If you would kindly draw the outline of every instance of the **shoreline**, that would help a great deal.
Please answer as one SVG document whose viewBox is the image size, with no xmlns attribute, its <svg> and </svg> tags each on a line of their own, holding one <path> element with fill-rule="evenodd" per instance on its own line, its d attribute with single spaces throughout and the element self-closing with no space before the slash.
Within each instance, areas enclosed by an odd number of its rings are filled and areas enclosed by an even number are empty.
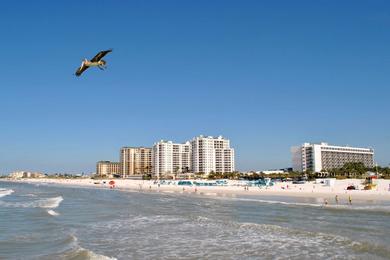
<svg viewBox="0 0 390 260">
<path fill-rule="evenodd" d="M 275 186 L 265 187 L 248 187 L 247 191 L 244 186 L 233 186 L 238 185 L 239 181 L 229 181 L 230 186 L 197 186 L 159 185 L 152 183 L 155 181 L 141 180 L 115 179 L 115 189 L 122 191 L 149 191 L 169 193 L 177 193 L 196 194 L 210 196 L 228 196 L 232 197 L 236 195 L 243 196 L 267 196 L 297 198 L 306 198 L 320 200 L 326 200 L 334 202 L 336 194 L 341 201 L 347 201 L 351 195 L 354 201 L 362 202 L 376 200 L 390 202 L 390 191 L 388 190 L 390 185 L 390 180 L 378 180 L 378 184 L 376 190 L 345 190 L 348 185 L 355 185 L 360 188 L 362 180 L 357 179 L 337 180 L 334 186 L 330 187 L 312 182 L 307 182 L 304 184 L 293 184 L 290 182 L 275 183 Z M 90 178 L 84 179 L 68 179 L 40 178 L 12 179 L 0 179 L 0 182 L 39 184 L 54 184 L 63 186 L 82 187 L 89 187 L 106 189 L 110 189 L 109 183 L 110 179 L 95 180 Z"/>
</svg>

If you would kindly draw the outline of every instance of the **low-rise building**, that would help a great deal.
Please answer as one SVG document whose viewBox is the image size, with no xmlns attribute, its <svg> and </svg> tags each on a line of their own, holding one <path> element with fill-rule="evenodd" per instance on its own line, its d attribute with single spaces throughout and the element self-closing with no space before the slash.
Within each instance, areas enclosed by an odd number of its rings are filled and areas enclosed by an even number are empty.
<svg viewBox="0 0 390 260">
<path fill-rule="evenodd" d="M 336 146 L 325 143 L 316 144 L 304 143 L 302 146 L 291 147 L 293 167 L 294 171 L 307 171 L 320 172 L 324 170 L 329 170 L 343 167 L 346 163 L 355 162 L 361 162 L 367 167 L 374 167 L 374 150 L 370 148 L 363 148 L 344 146 Z"/>
<path fill-rule="evenodd" d="M 120 166 L 119 162 L 103 161 L 98 161 L 96 167 L 96 175 L 101 177 L 104 176 L 110 176 L 116 174 L 120 175 Z"/>
<path fill-rule="evenodd" d="M 267 175 L 274 174 L 282 174 L 287 173 L 283 170 L 265 170 L 263 171 L 259 172 L 265 174 Z"/>
<path fill-rule="evenodd" d="M 10 179 L 11 178 L 42 178 L 46 177 L 46 175 L 42 173 L 38 172 L 20 171 L 16 171 L 9 174 Z"/>
<path fill-rule="evenodd" d="M 10 179 L 11 178 L 23 178 L 25 173 L 25 171 L 16 171 L 9 174 Z"/>
</svg>

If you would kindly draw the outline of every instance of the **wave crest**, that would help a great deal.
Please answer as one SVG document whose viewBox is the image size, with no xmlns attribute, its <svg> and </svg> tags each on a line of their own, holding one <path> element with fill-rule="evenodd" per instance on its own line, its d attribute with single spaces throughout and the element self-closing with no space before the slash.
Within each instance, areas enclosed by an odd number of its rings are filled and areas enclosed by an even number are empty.
<svg viewBox="0 0 390 260">
<path fill-rule="evenodd" d="M 112 257 L 110 257 L 98 254 L 90 250 L 80 247 L 68 253 L 67 252 L 64 256 L 64 259 L 81 259 L 100 260 L 116 260 L 116 258 Z"/>
<path fill-rule="evenodd" d="M 38 200 L 33 202 L 33 207 L 48 208 L 57 208 L 62 201 L 63 201 L 63 197 L 62 196 L 58 196 L 58 197 L 51 198 Z"/>
<path fill-rule="evenodd" d="M 3 197 L 7 196 L 13 193 L 15 191 L 11 189 L 0 189 L 0 198 Z"/>
<path fill-rule="evenodd" d="M 328 205 L 311 203 L 297 202 L 290 202 L 274 200 L 267 200 L 251 198 L 229 198 L 229 200 L 241 201 L 256 202 L 266 204 L 276 204 L 288 206 L 295 206 L 310 207 L 319 208 L 330 209 L 349 210 L 372 211 L 376 211 L 389 213 L 390 211 L 390 206 L 384 205 L 342 205 L 344 204 L 336 205 Z M 216 199 L 220 199 L 222 198 L 218 198 Z"/>
<path fill-rule="evenodd" d="M 53 209 L 58 207 L 63 200 L 63 196 L 60 196 L 56 197 L 50 198 L 35 200 L 36 201 L 24 202 L 6 202 L 0 201 L 0 205 L 8 207 L 13 207 L 32 208 L 48 208 Z"/>
<path fill-rule="evenodd" d="M 104 255 L 98 254 L 90 250 L 84 248 L 80 246 L 78 242 L 78 238 L 74 235 L 73 234 L 69 234 L 64 240 L 61 240 L 63 247 L 62 249 L 58 251 L 48 255 L 42 255 L 38 258 L 41 259 L 46 260 L 57 259 L 79 259 L 100 260 L 114 260 L 117 258 L 112 258 Z"/>
<path fill-rule="evenodd" d="M 58 213 L 53 210 L 48 210 L 47 213 L 52 216 L 57 216 L 61 214 Z"/>
</svg>

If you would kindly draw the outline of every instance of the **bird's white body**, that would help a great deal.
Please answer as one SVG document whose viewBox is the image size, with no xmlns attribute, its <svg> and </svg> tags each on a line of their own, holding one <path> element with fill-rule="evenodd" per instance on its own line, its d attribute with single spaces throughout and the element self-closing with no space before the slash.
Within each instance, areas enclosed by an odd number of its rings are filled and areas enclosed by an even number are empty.
<svg viewBox="0 0 390 260">
<path fill-rule="evenodd" d="M 101 60 L 96 62 L 92 62 L 86 59 L 85 59 L 82 64 L 82 66 L 84 65 L 89 67 L 94 66 L 102 66 L 106 64 Z"/>
</svg>

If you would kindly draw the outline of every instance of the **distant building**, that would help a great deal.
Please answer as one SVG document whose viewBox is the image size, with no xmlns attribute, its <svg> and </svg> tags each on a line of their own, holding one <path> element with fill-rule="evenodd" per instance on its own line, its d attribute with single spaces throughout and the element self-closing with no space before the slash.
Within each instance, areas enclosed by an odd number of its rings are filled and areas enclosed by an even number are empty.
<svg viewBox="0 0 390 260">
<path fill-rule="evenodd" d="M 146 174 L 152 173 L 154 177 L 189 176 L 193 173 L 202 173 L 209 174 L 210 172 L 223 173 L 229 173 L 235 171 L 234 149 L 230 147 L 230 140 L 226 139 L 221 136 L 217 137 L 209 137 L 200 136 L 194 138 L 190 141 L 183 143 L 174 143 L 171 141 L 161 141 L 154 144 L 153 148 L 139 147 L 123 147 L 120 149 L 119 172 L 117 170 L 117 163 L 113 163 L 108 161 L 101 161 L 97 163 L 97 175 L 102 175 L 109 173 L 118 173 L 123 177 L 139 178 Z"/>
<path fill-rule="evenodd" d="M 287 173 L 283 170 L 265 170 L 263 171 L 259 172 L 265 174 L 267 175 L 274 174 L 282 174 Z"/>
<path fill-rule="evenodd" d="M 180 173 L 186 173 L 191 171 L 191 154 L 190 143 L 188 142 L 182 144 L 178 143 L 174 143 L 171 141 L 166 141 L 162 140 L 154 144 L 152 154 L 152 162 L 153 176 L 158 178 L 172 174 L 176 175 Z"/>
<path fill-rule="evenodd" d="M 23 178 L 25 173 L 27 172 L 21 171 L 16 171 L 9 174 L 10 179 L 11 178 Z"/>
<path fill-rule="evenodd" d="M 335 146 L 325 143 L 315 144 L 305 143 L 301 146 L 293 147 L 291 149 L 293 167 L 294 171 L 305 171 L 310 170 L 315 172 L 319 172 L 322 170 L 328 170 L 343 167 L 345 163 L 354 162 L 361 162 L 367 167 L 374 167 L 374 150 L 370 148 L 360 148 L 345 146 Z"/>
<path fill-rule="evenodd" d="M 230 140 L 223 138 L 222 136 L 216 137 L 208 136 L 207 138 L 201 135 L 198 137 L 196 137 L 191 140 L 191 151 L 192 171 L 195 173 L 202 173 L 209 174 L 210 172 L 223 173 L 229 173 L 235 171 L 234 149 L 230 147 Z"/>
<path fill-rule="evenodd" d="M 120 174 L 120 166 L 119 162 L 103 161 L 98 161 L 96 167 L 96 175 L 101 176 L 108 176 L 116 174 Z"/>
<path fill-rule="evenodd" d="M 31 178 L 42 178 L 46 177 L 46 175 L 42 173 L 38 172 L 31 172 L 30 175 Z"/>
<path fill-rule="evenodd" d="M 42 178 L 46 177 L 46 175 L 42 173 L 38 172 L 21 171 L 17 171 L 9 174 L 9 177 L 12 178 Z"/>
<path fill-rule="evenodd" d="M 152 149 L 144 147 L 123 147 L 120 151 L 120 172 L 122 177 L 126 177 L 130 176 L 148 174 L 146 173 L 151 173 L 152 169 Z"/>
</svg>

